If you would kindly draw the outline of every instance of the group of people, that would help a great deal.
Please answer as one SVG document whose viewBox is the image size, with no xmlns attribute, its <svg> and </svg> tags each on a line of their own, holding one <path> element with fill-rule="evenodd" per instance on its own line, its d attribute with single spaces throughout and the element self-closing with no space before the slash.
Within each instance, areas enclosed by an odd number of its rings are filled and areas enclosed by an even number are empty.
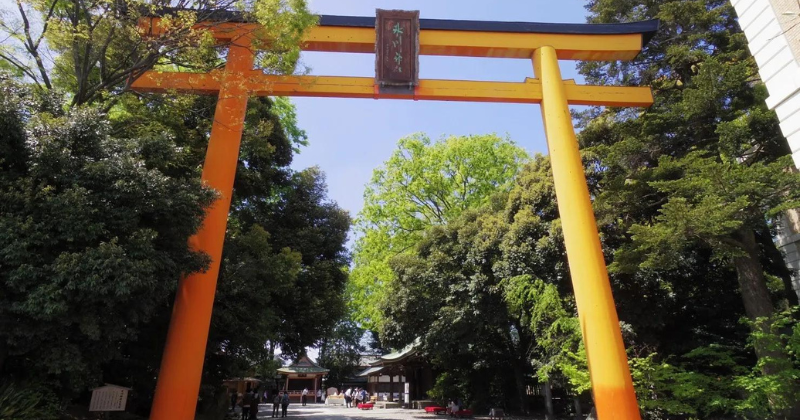
<svg viewBox="0 0 800 420">
<path fill-rule="evenodd" d="M 260 403 L 267 401 L 267 394 L 266 390 L 259 394 L 258 388 L 251 388 L 249 386 L 244 394 L 233 392 L 231 396 L 231 411 L 234 411 L 237 404 L 241 407 L 241 420 L 256 420 Z M 273 403 L 272 417 L 286 417 L 289 403 L 289 393 L 284 391 L 276 391 L 274 392 Z M 281 408 L 279 416 L 279 408 Z"/>
<path fill-rule="evenodd" d="M 358 407 L 358 403 L 363 403 L 368 401 L 369 395 L 365 389 L 361 388 L 348 388 L 344 393 L 346 407 Z"/>
</svg>

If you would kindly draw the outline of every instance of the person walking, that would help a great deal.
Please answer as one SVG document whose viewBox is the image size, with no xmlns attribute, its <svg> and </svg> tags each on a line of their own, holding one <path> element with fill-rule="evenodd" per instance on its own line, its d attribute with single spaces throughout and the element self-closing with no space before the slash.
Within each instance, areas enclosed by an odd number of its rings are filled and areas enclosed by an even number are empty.
<svg viewBox="0 0 800 420">
<path fill-rule="evenodd" d="M 250 407 L 249 416 L 249 420 L 257 420 L 257 417 L 259 409 L 260 398 L 259 394 L 256 389 L 254 389 Z"/>
<path fill-rule="evenodd" d="M 289 394 L 286 390 L 283 394 L 281 401 L 282 412 L 282 416 L 280 417 L 287 417 L 287 411 L 289 403 Z"/>
<path fill-rule="evenodd" d="M 231 394 L 231 405 L 230 410 L 234 412 L 235 412 L 236 404 L 238 400 L 239 394 L 234 390 Z"/>
<path fill-rule="evenodd" d="M 347 408 L 351 407 L 352 397 L 352 388 L 348 388 L 345 392 L 344 395 L 345 399 L 346 407 Z"/>
<path fill-rule="evenodd" d="M 249 416 L 250 406 L 253 394 L 251 389 L 248 389 L 242 399 L 241 406 L 242 410 L 241 411 L 241 417 L 240 415 L 241 420 L 248 420 Z"/>
<path fill-rule="evenodd" d="M 301 402 L 302 406 L 306 406 L 306 401 L 308 393 L 308 389 L 306 388 L 304 388 L 301 395 Z"/>
<path fill-rule="evenodd" d="M 277 392 L 277 390 L 276 389 L 275 395 L 273 399 L 272 416 L 274 418 L 279 416 L 279 407 L 281 403 L 281 393 Z"/>
<path fill-rule="evenodd" d="M 317 391 L 316 400 L 318 404 L 322 402 L 322 390 L 320 389 L 318 390 Z"/>
<path fill-rule="evenodd" d="M 368 394 L 365 389 L 362 388 L 360 391 L 361 402 L 365 404 L 369 402 L 368 399 Z"/>
</svg>

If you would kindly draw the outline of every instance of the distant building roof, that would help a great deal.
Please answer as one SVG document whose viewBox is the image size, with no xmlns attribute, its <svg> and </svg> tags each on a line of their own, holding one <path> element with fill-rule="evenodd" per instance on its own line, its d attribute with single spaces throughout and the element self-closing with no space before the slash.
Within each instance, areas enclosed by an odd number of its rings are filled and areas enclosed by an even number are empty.
<svg viewBox="0 0 800 420">
<path fill-rule="evenodd" d="M 312 361 L 308 356 L 304 355 L 296 362 L 288 367 L 284 367 L 277 369 L 277 373 L 288 374 L 324 374 L 330 371 L 328 369 L 322 368 Z"/>
<path fill-rule="evenodd" d="M 422 341 L 418 338 L 401 350 L 390 353 L 382 356 L 376 361 L 371 364 L 373 366 L 382 366 L 386 364 L 391 364 L 402 361 L 412 356 L 416 355 L 418 347 Z"/>
<path fill-rule="evenodd" d="M 355 376 L 360 377 L 367 376 L 376 374 L 384 368 L 381 366 L 376 366 L 374 367 L 370 367 L 359 373 Z"/>
<path fill-rule="evenodd" d="M 381 356 L 376 354 L 362 354 L 360 357 L 359 366 L 369 366 L 380 359 Z"/>
</svg>

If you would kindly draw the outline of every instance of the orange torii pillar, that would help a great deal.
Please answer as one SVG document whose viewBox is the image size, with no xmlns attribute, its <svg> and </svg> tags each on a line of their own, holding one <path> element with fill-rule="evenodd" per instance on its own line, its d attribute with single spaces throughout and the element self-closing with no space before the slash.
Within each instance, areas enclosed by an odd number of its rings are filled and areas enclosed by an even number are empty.
<svg viewBox="0 0 800 420">
<path fill-rule="evenodd" d="M 206 348 L 230 205 L 249 93 L 244 82 L 244 76 L 252 70 L 255 56 L 251 48 L 251 40 L 247 35 L 233 39 L 230 43 L 226 66 L 220 81 L 220 87 L 202 175 L 203 183 L 217 191 L 219 196 L 207 211 L 201 228 L 190 240 L 190 246 L 209 255 L 211 260 L 208 271 L 191 274 L 180 280 L 158 378 L 150 420 L 161 420 L 194 419 Z"/>
<path fill-rule="evenodd" d="M 585 176 L 582 162 L 555 50 L 550 46 L 538 48 L 533 57 L 535 74 L 542 81 L 543 95 L 541 106 L 559 211 L 580 323 L 588 360 L 596 409 L 600 419 L 639 419 L 640 415 L 630 374 L 625 347 L 622 338 L 596 222 Z"/>
<path fill-rule="evenodd" d="M 459 56 L 532 59 L 536 78 L 519 83 L 445 80 L 420 80 L 412 90 L 384 90 L 372 77 L 274 76 L 253 69 L 254 55 L 249 46 L 258 25 L 235 17 L 224 23 L 205 22 L 198 25 L 211 31 L 217 39 L 231 44 L 225 69 L 205 74 L 147 72 L 131 85 L 137 92 L 177 91 L 219 95 L 202 178 L 205 184 L 217 190 L 221 197 L 212 205 L 199 232 L 189 241 L 193 247 L 212 257 L 209 271 L 190 275 L 180 281 L 150 419 L 159 420 L 192 420 L 194 416 L 236 167 L 248 96 L 294 96 L 519 103 L 540 104 L 544 122 L 559 209 L 582 332 L 586 350 L 598 417 L 602 420 L 640 420 L 640 416 L 633 387 L 579 150 L 568 105 L 627 106 L 650 106 L 654 101 L 649 87 L 589 86 L 562 79 L 557 60 L 632 60 L 658 27 L 658 20 L 616 25 L 551 24 L 430 20 L 420 19 L 419 54 Z M 376 43 L 375 18 L 364 17 L 322 16 L 318 27 L 312 28 L 306 39 L 305 50 L 334 52 L 373 53 Z M 159 34 L 158 18 L 148 18 L 141 24 L 145 33 Z"/>
</svg>

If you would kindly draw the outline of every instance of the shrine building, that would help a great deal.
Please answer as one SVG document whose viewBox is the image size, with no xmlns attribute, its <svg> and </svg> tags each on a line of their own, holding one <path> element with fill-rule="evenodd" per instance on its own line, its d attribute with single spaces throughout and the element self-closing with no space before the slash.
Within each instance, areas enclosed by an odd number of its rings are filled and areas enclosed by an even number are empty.
<svg viewBox="0 0 800 420">
<path fill-rule="evenodd" d="M 321 367 L 312 361 L 307 355 L 303 355 L 296 362 L 289 366 L 277 369 L 277 373 L 285 378 L 284 386 L 282 390 L 288 392 L 292 401 L 300 402 L 303 389 L 308 389 L 307 403 L 313 403 L 318 389 L 322 389 L 322 379 L 330 370 Z"/>
</svg>

